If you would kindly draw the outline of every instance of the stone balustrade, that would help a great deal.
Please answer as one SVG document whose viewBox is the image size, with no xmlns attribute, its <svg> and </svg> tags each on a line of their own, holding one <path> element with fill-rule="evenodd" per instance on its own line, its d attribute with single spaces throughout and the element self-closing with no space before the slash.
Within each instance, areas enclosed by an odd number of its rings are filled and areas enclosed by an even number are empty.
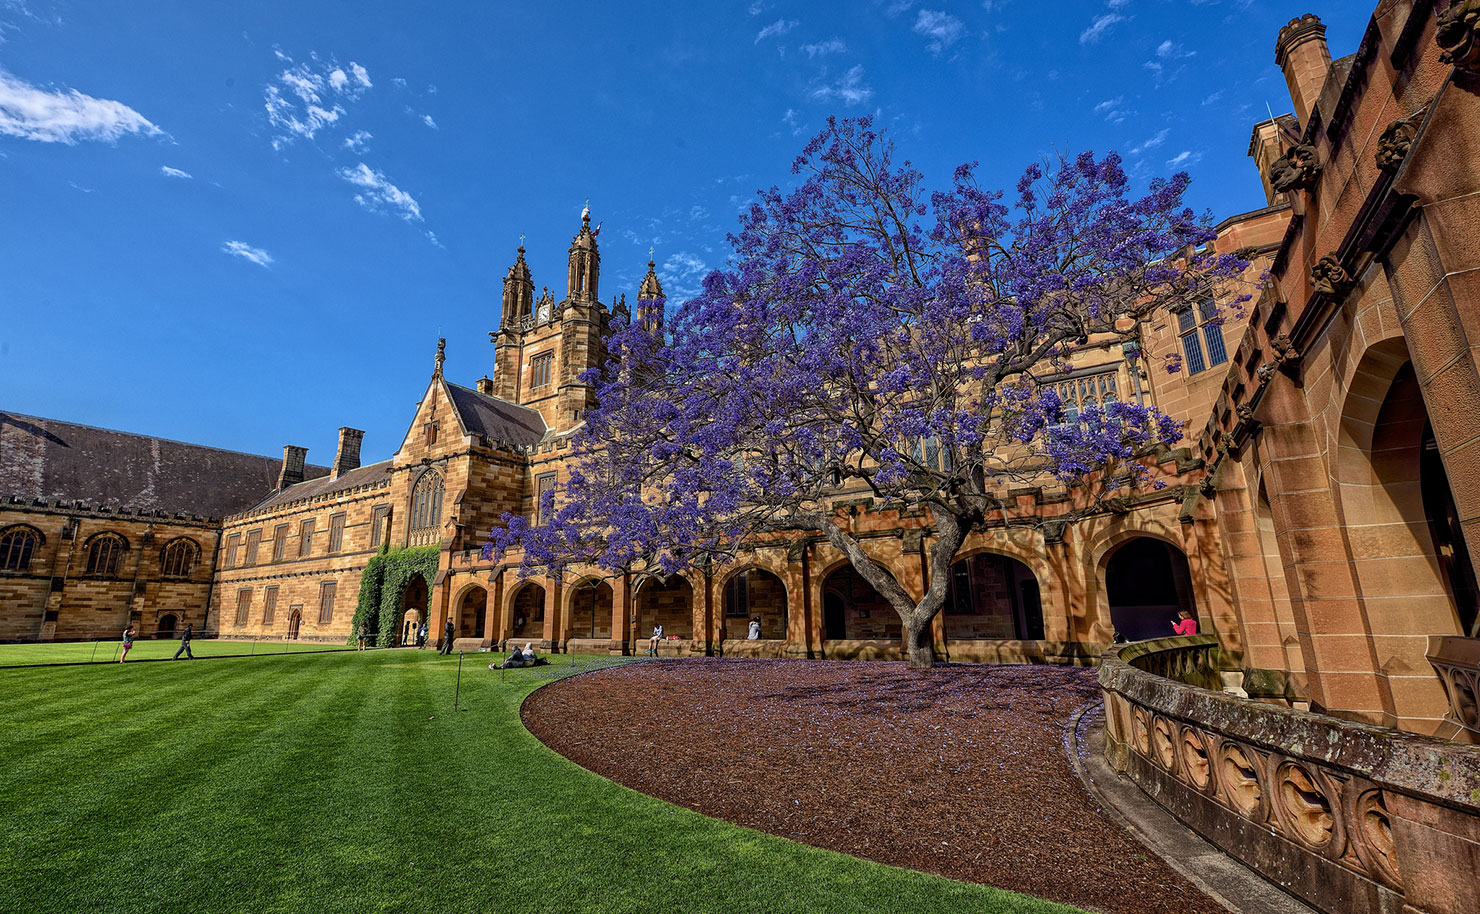
<svg viewBox="0 0 1480 914">
<path fill-rule="evenodd" d="M 1216 683 L 1219 654 L 1212 635 L 1139 642 L 1105 654 L 1100 675 L 1106 703 L 1105 758 L 1153 799 L 1202 836 L 1316 908 L 1335 914 L 1471 914 L 1480 910 L 1480 749 L 1237 697 L 1189 683 Z"/>
<path fill-rule="evenodd" d="M 1453 740 L 1480 744 L 1480 638 L 1467 638 L 1456 636 L 1431 636 L 1427 656 L 1445 688 L 1450 710 L 1446 720 L 1454 726 Z"/>
</svg>

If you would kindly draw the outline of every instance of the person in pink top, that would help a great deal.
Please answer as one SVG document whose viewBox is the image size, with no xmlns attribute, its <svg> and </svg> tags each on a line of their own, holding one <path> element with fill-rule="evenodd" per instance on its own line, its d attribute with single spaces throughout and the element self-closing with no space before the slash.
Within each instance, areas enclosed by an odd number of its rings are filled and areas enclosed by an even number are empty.
<svg viewBox="0 0 1480 914">
<path fill-rule="evenodd" d="M 1197 621 L 1185 610 L 1178 613 L 1180 620 L 1173 625 L 1174 632 L 1178 635 L 1187 636 L 1197 634 Z"/>
</svg>

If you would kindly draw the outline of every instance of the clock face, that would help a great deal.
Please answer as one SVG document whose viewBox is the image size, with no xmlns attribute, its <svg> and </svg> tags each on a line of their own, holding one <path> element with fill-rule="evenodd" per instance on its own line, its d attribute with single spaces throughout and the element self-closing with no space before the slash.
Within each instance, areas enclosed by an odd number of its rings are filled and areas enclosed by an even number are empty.
<svg viewBox="0 0 1480 914">
<path fill-rule="evenodd" d="M 538 308 L 538 319 L 541 323 L 549 320 L 552 306 L 549 302 L 545 302 Z"/>
</svg>

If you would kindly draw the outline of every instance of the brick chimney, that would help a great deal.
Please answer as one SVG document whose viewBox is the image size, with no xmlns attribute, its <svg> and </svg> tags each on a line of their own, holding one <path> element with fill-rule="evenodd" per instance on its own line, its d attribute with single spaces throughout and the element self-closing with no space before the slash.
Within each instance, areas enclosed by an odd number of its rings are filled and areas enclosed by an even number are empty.
<svg viewBox="0 0 1480 914">
<path fill-rule="evenodd" d="M 493 396 L 494 382 L 485 375 L 485 376 L 477 381 L 476 389 L 481 394 Z"/>
<path fill-rule="evenodd" d="M 277 488 L 281 490 L 303 481 L 305 472 L 305 464 L 308 448 L 290 445 L 285 445 L 283 451 L 283 462 L 278 479 Z"/>
<path fill-rule="evenodd" d="M 331 472 L 331 479 L 337 479 L 343 474 L 358 468 L 361 464 L 361 447 L 364 431 L 347 427 L 341 427 L 338 431 L 338 446 Z"/>
<path fill-rule="evenodd" d="M 1279 32 L 1276 48 L 1276 62 L 1283 70 L 1296 114 L 1303 130 L 1308 126 L 1310 116 L 1327 78 L 1331 64 L 1331 60 L 1325 36 L 1326 28 L 1316 15 L 1307 14 L 1292 20 Z"/>
</svg>

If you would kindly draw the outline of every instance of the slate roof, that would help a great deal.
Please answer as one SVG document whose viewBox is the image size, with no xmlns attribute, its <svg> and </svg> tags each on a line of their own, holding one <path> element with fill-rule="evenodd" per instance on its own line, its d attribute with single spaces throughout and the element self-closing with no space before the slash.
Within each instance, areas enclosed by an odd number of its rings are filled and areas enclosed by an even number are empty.
<svg viewBox="0 0 1480 914">
<path fill-rule="evenodd" d="M 359 487 L 381 483 L 390 477 L 392 460 L 385 461 L 360 467 L 332 480 L 326 476 L 301 482 L 271 496 L 259 504 L 251 506 L 251 510 L 270 508 L 312 497 L 326 495 Z"/>
<path fill-rule="evenodd" d="M 491 441 L 521 446 L 532 446 L 540 443 L 546 432 L 545 422 L 539 411 L 448 382 L 446 386 L 464 426 L 470 434 L 487 436 Z"/>
<path fill-rule="evenodd" d="M 81 501 L 90 506 L 221 517 L 252 508 L 275 490 L 282 459 L 225 450 L 149 436 L 0 411 L 0 495 L 69 502 Z M 307 466 L 304 473 L 311 479 L 328 475 L 327 467 Z"/>
</svg>

